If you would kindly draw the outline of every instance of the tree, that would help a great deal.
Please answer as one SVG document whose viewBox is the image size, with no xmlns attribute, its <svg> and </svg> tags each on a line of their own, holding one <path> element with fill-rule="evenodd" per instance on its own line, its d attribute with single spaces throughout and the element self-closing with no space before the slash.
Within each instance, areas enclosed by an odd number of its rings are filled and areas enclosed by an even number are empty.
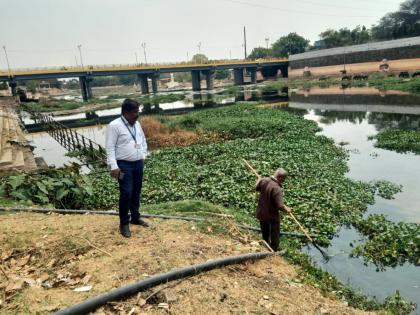
<svg viewBox="0 0 420 315">
<path fill-rule="evenodd" d="M 216 70 L 215 73 L 215 79 L 217 79 L 222 80 L 220 79 L 225 79 L 229 78 L 230 74 L 230 71 L 227 69 L 224 69 L 220 70 Z"/>
<path fill-rule="evenodd" d="M 387 14 L 377 24 L 372 27 L 372 34 L 373 38 L 378 40 L 395 39 L 406 37 L 415 36 L 420 36 L 420 0 L 407 0 L 400 5 L 399 11 Z"/>
<path fill-rule="evenodd" d="M 371 41 L 371 36 L 369 30 L 364 26 L 359 25 L 352 30 L 346 28 L 342 28 L 338 30 L 329 29 L 323 32 L 319 35 L 321 39 L 319 45 L 315 48 L 321 49 L 338 47 L 361 44 Z"/>
<path fill-rule="evenodd" d="M 277 40 L 272 46 L 272 53 L 274 57 L 287 57 L 292 54 L 296 54 L 300 53 L 305 52 L 309 45 L 309 41 L 296 33 L 290 33 L 286 36 L 284 36 Z"/>
<path fill-rule="evenodd" d="M 192 80 L 191 76 L 191 72 L 181 72 L 177 73 L 174 73 L 174 81 L 177 82 L 191 82 Z"/>
<path fill-rule="evenodd" d="M 270 56 L 271 54 L 271 50 L 263 47 L 257 47 L 252 50 L 252 51 L 248 56 L 249 59 L 254 59 L 252 60 L 266 58 Z"/>
<path fill-rule="evenodd" d="M 203 54 L 195 54 L 192 58 L 192 62 L 195 63 L 200 64 L 205 63 L 209 60 L 207 56 Z"/>
</svg>

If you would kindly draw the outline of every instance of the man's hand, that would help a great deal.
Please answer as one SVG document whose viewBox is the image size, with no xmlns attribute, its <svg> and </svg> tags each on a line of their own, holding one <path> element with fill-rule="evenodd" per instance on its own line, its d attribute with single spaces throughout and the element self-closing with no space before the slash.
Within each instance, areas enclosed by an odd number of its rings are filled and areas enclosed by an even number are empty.
<svg viewBox="0 0 420 315">
<path fill-rule="evenodd" d="M 293 212 L 292 211 L 291 208 L 285 205 L 284 206 L 284 212 L 289 213 Z"/>
<path fill-rule="evenodd" d="M 120 173 L 120 169 L 118 167 L 117 169 L 111 170 L 110 174 L 111 174 L 112 177 L 118 180 L 119 178 Z"/>
</svg>

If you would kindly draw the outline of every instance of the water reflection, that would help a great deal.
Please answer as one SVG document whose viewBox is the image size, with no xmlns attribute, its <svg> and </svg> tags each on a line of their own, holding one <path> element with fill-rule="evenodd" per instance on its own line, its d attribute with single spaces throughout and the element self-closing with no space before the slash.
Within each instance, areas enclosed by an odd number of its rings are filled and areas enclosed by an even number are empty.
<svg viewBox="0 0 420 315">
<path fill-rule="evenodd" d="M 374 135 L 384 128 L 394 128 L 414 130 L 420 130 L 420 100 L 419 96 L 399 95 L 374 95 L 371 90 L 363 95 L 325 95 L 316 91 L 311 94 L 303 95 L 291 94 L 289 107 L 304 112 L 305 118 L 316 121 L 322 129 L 321 134 L 333 138 L 337 144 L 342 143 L 349 143 L 345 147 L 349 153 L 348 164 L 349 168 L 348 177 L 353 179 L 366 181 L 384 179 L 402 185 L 404 190 L 396 195 L 394 200 L 386 200 L 380 197 L 375 197 L 375 204 L 368 207 L 366 215 L 377 213 L 385 214 L 390 220 L 420 223 L 420 195 L 417 190 L 420 185 L 420 155 L 399 153 L 374 147 L 374 141 L 368 140 L 368 136 Z M 372 264 L 365 265 L 362 258 L 349 258 L 352 248 L 349 243 L 358 243 L 362 238 L 355 229 L 343 227 L 332 241 L 332 245 L 327 249 L 331 253 L 336 254 L 328 263 L 324 263 L 318 251 L 311 249 L 307 250 L 318 265 L 322 268 L 336 275 L 343 283 L 347 283 L 352 287 L 381 300 L 399 290 L 403 296 L 420 305 L 420 275 L 419 268 L 408 263 L 394 268 L 388 268 L 382 272 L 377 272 L 377 268 Z"/>
<path fill-rule="evenodd" d="M 287 101 L 287 89 L 284 88 L 279 91 L 270 91 L 270 93 L 266 93 L 254 88 L 244 87 L 236 87 L 234 90 L 222 89 L 215 92 L 201 92 L 188 94 L 184 100 L 167 103 L 146 102 L 141 104 L 140 113 L 145 115 L 154 114 L 166 114 L 187 112 L 191 110 L 209 108 L 219 106 L 225 106 L 234 104 L 240 101 L 252 101 L 263 100 L 271 102 L 282 101 Z M 106 124 L 120 115 L 121 109 L 119 105 L 113 108 L 94 111 L 83 113 L 78 113 L 67 115 L 56 116 L 53 118 L 71 128 L 81 127 L 98 124 Z M 44 130 L 44 126 L 35 120 L 35 118 L 24 114 L 23 122 L 29 132 L 38 132 Z"/>
</svg>

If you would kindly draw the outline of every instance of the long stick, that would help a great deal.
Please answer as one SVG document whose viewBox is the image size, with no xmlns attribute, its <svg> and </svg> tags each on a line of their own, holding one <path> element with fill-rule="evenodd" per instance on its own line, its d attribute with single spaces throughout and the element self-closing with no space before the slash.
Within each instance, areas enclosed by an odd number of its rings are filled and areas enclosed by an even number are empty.
<svg viewBox="0 0 420 315">
<path fill-rule="evenodd" d="M 256 172 L 256 171 L 248 162 L 248 161 L 243 158 L 242 159 L 243 161 L 248 167 L 256 176 L 258 179 L 262 177 Z"/>
<path fill-rule="evenodd" d="M 293 214 L 292 212 L 287 213 L 290 215 L 295 222 L 300 228 L 307 238 L 312 242 L 314 242 L 312 238 L 311 237 L 300 223 Z"/>
<path fill-rule="evenodd" d="M 299 222 L 293 214 L 292 212 L 288 212 L 288 213 L 299 227 L 311 243 L 320 251 L 324 258 L 324 259 L 329 260 L 329 256 L 318 246 L 310 236 L 305 229 Z M 260 179 L 261 177 L 257 172 L 246 160 L 242 158 L 242 159 L 244 162 L 253 173 Z"/>
</svg>

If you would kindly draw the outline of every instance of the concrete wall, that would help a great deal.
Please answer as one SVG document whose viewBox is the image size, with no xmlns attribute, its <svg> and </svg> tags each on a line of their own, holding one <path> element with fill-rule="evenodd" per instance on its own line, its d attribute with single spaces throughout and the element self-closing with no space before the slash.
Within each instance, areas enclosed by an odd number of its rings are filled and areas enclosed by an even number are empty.
<svg viewBox="0 0 420 315">
<path fill-rule="evenodd" d="M 325 66 L 293 69 L 289 69 L 289 78 L 303 77 L 305 70 L 309 71 L 311 77 L 328 76 L 341 76 L 342 72 L 341 71 L 345 69 L 347 75 L 352 75 L 364 73 L 364 74 L 368 74 L 380 71 L 380 66 L 382 63 L 382 61 L 377 61 L 373 62 L 357 63 L 343 65 L 345 64 Z M 388 72 L 392 72 L 396 73 L 405 72 L 413 73 L 420 70 L 420 58 L 415 58 L 413 59 L 409 59 L 391 60 L 387 61 L 388 66 L 389 64 Z"/>
<path fill-rule="evenodd" d="M 416 58 L 420 58 L 420 37 L 413 37 L 404 39 L 380 42 L 358 45 L 313 51 L 306 52 L 301 54 L 291 55 L 289 58 L 289 69 L 298 69 L 306 67 L 316 67 L 367 62 L 378 62 L 383 59 L 394 60 Z"/>
</svg>

